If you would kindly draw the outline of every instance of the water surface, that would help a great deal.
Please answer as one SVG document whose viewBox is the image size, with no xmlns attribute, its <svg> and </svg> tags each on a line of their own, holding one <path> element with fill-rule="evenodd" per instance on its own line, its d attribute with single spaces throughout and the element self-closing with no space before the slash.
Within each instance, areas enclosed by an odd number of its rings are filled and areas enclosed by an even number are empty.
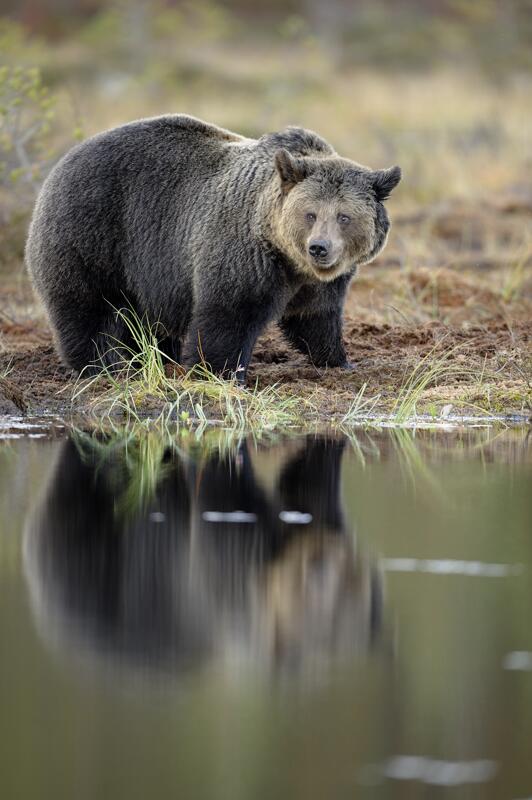
<svg viewBox="0 0 532 800">
<path fill-rule="evenodd" d="M 35 429 L 27 436 L 0 441 L 0 709 L 0 796 L 8 798 L 283 798 L 532 798 L 532 442 L 524 430 L 380 431 L 350 437 L 311 435 L 260 440 L 223 435 L 118 437 L 112 441 Z"/>
</svg>

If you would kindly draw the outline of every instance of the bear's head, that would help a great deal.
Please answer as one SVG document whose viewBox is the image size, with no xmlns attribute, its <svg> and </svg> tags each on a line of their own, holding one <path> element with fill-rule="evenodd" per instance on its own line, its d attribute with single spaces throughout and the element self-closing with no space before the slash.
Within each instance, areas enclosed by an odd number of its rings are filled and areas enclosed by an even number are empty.
<svg viewBox="0 0 532 800">
<path fill-rule="evenodd" d="M 370 262 L 385 246 L 390 225 L 389 218 L 383 204 L 402 177 L 399 166 L 375 171 L 336 155 L 309 157 L 294 155 L 282 147 L 276 151 L 274 157 L 277 174 L 276 180 L 280 181 L 280 203 L 275 225 L 276 237 L 283 250 L 293 261 L 299 270 L 323 281 L 329 281 L 361 264 Z"/>
</svg>

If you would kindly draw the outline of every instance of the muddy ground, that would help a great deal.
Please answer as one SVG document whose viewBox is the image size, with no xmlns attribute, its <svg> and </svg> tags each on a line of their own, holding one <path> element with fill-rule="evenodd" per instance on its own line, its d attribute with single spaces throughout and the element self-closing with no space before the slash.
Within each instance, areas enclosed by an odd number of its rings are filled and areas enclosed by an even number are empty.
<svg viewBox="0 0 532 800">
<path fill-rule="evenodd" d="M 405 395 L 409 377 L 425 356 L 429 356 L 419 373 L 432 369 L 435 374 L 419 394 L 417 410 L 437 415 L 451 404 L 454 412 L 531 415 L 532 401 L 532 197 L 508 195 L 490 203 L 452 204 L 398 215 L 389 246 L 376 263 L 364 268 L 352 285 L 346 308 L 344 332 L 348 353 L 356 370 L 316 369 L 285 343 L 274 326 L 257 342 L 247 382 L 260 388 L 278 384 L 281 398 L 296 395 L 302 399 L 301 410 L 304 418 L 324 421 L 344 415 L 363 386 L 363 399 L 372 400 L 375 412 L 391 412 Z M 53 346 L 51 332 L 21 269 L 0 284 L 0 413 L 66 414 L 89 411 L 106 387 L 99 384 L 72 401 L 76 377 L 60 363 Z M 146 406 L 150 412 L 162 401 L 153 399 Z M 215 406 L 208 409 L 214 418 L 219 413 Z"/>
</svg>

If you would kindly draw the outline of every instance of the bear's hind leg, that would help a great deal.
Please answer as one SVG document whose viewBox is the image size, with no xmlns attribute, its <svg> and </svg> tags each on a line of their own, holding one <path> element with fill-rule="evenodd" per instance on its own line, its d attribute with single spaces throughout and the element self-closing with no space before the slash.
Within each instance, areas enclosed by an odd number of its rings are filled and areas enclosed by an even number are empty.
<svg viewBox="0 0 532 800">
<path fill-rule="evenodd" d="M 105 312 L 101 308 L 91 314 L 86 308 L 82 313 L 52 313 L 58 349 L 64 363 L 86 376 L 97 374 L 105 370 L 118 371 L 132 358 L 133 344 L 131 334 L 123 318 L 112 309 Z"/>
<path fill-rule="evenodd" d="M 158 340 L 158 346 L 161 352 L 171 360 L 179 364 L 180 362 L 182 347 L 182 342 L 181 337 L 175 336 L 167 336 Z"/>
</svg>

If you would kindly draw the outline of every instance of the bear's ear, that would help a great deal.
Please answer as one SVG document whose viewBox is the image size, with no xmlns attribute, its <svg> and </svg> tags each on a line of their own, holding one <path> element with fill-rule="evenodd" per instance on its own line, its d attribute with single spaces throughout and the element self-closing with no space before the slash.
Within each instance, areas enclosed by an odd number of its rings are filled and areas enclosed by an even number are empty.
<svg viewBox="0 0 532 800">
<path fill-rule="evenodd" d="M 308 175 L 308 171 L 303 160 L 292 156 L 286 149 L 282 148 L 275 152 L 274 159 L 275 165 L 280 177 L 282 190 L 284 194 L 288 193 L 296 184 L 304 179 Z"/>
<path fill-rule="evenodd" d="M 397 185 L 401 179 L 402 174 L 399 166 L 395 166 L 388 169 L 378 170 L 373 172 L 372 179 L 373 188 L 377 199 L 381 202 L 387 199 L 392 191 Z"/>
</svg>

